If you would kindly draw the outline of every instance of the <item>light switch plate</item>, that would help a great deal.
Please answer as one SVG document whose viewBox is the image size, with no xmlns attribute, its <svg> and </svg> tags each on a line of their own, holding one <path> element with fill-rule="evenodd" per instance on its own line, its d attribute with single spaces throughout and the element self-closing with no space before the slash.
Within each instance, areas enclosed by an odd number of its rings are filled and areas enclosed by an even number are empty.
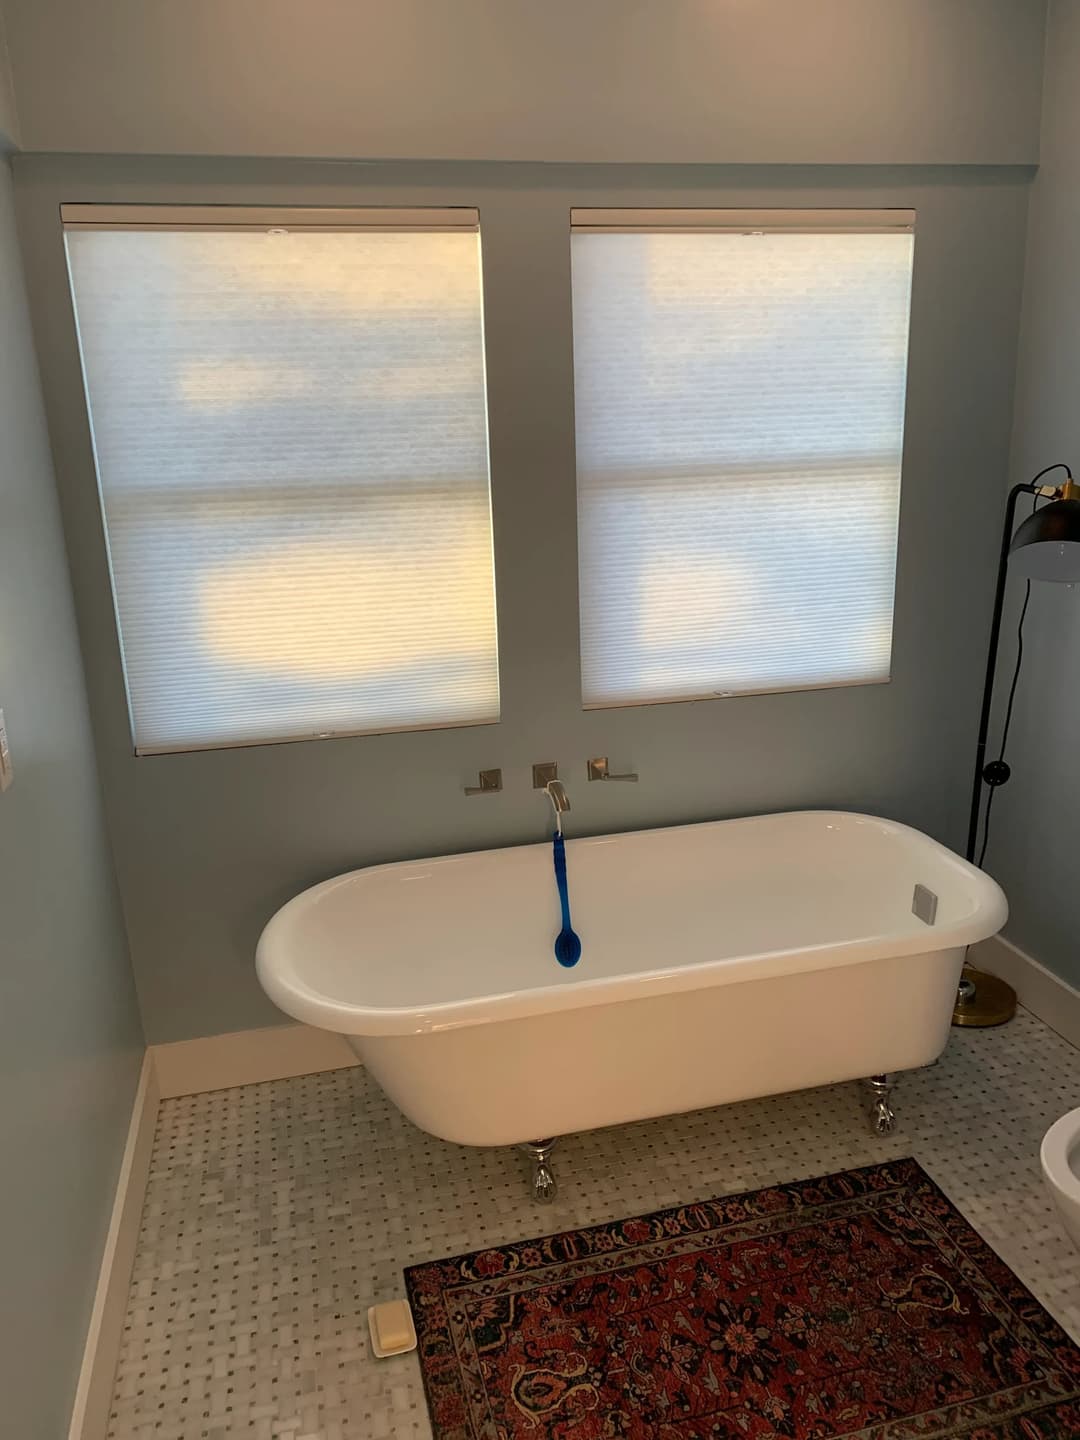
<svg viewBox="0 0 1080 1440">
<path fill-rule="evenodd" d="M 13 780 L 13 767 L 8 743 L 3 711 L 0 709 L 0 792 L 7 791 Z"/>
</svg>

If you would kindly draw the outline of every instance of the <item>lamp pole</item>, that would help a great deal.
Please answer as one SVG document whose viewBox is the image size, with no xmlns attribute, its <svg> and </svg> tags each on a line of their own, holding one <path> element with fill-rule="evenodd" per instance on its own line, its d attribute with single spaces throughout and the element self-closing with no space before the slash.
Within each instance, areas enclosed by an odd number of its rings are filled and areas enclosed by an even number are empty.
<svg viewBox="0 0 1080 1440">
<path fill-rule="evenodd" d="M 969 862 L 975 863 L 983 784 L 998 785 L 1008 779 L 1008 768 L 1002 765 L 1002 773 L 986 774 L 999 761 L 987 766 L 985 760 L 1007 577 L 1008 559 L 1013 533 L 1017 500 L 1024 493 L 1037 494 L 1044 493 L 1032 483 L 1022 483 L 1014 486 L 1009 493 L 1000 552 L 977 745 L 966 855 Z"/>
<path fill-rule="evenodd" d="M 976 858 L 984 784 L 993 789 L 1007 782 L 1011 772 L 1003 757 L 987 762 L 986 753 L 1001 626 L 1010 555 L 1015 555 L 1020 570 L 1029 580 L 1038 579 L 1074 584 L 1080 581 L 1080 489 L 1067 465 L 1060 463 L 1046 467 L 1029 482 L 1015 485 L 1009 493 L 1000 550 L 974 770 L 966 856 L 969 863 L 980 864 Z M 1016 993 L 1002 979 L 965 964 L 952 1019 L 955 1025 L 991 1026 L 1006 1022 L 1016 1011 Z M 1036 511 L 1014 532 L 1016 505 L 1021 494 L 1050 498 L 1054 502 Z M 1062 468 L 1068 478 L 1059 486 L 1038 485 L 1044 474 Z"/>
</svg>

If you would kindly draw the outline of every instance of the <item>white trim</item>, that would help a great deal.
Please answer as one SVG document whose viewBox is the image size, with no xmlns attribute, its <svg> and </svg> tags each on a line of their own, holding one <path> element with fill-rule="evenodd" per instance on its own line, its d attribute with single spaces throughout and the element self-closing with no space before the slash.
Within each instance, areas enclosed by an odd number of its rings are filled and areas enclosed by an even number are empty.
<svg viewBox="0 0 1080 1440">
<path fill-rule="evenodd" d="M 611 208 L 576 208 L 571 210 L 571 227 L 576 232 L 675 231 L 715 230 L 739 233 L 763 231 L 783 231 L 799 233 L 848 233 L 909 232 L 915 227 L 916 211 L 909 209 L 721 209 L 699 208 L 656 209 Z"/>
<path fill-rule="evenodd" d="M 172 743 L 168 745 L 134 747 L 132 753 L 137 757 L 146 758 L 234 749 L 245 749 L 273 745 L 314 743 L 329 740 L 367 736 L 425 732 L 480 727 L 499 724 L 501 718 L 497 715 L 489 719 L 454 720 L 445 722 L 428 722 L 390 727 L 385 726 L 365 729 L 336 729 L 289 736 L 274 736 L 235 740 L 215 741 L 204 743 Z"/>
<path fill-rule="evenodd" d="M 148 1180 L 159 1099 L 153 1056 L 145 1053 L 117 1184 L 68 1432 L 69 1440 L 103 1440 L 106 1432 L 146 1188 Z"/>
<path fill-rule="evenodd" d="M 289 1024 L 151 1046 L 161 1099 L 355 1066 L 359 1062 L 343 1036 L 302 1024 Z"/>
<path fill-rule="evenodd" d="M 63 204 L 60 218 L 65 229 L 89 229 L 250 230 L 282 229 L 327 230 L 478 230 L 480 213 L 473 207 L 346 207 L 338 208 L 190 205 Z"/>
<path fill-rule="evenodd" d="M 1008 982 L 1016 991 L 1019 1003 L 1072 1044 L 1080 1049 L 1080 991 L 1002 936 L 997 936 L 971 946 L 968 957 L 973 965 Z"/>
<path fill-rule="evenodd" d="M 148 1182 L 159 1101 L 181 1095 L 352 1066 L 359 1063 L 343 1036 L 302 1025 L 291 1024 L 151 1046 L 145 1053 L 119 1173 L 68 1431 L 68 1440 L 105 1440 L 146 1188 Z"/>
</svg>

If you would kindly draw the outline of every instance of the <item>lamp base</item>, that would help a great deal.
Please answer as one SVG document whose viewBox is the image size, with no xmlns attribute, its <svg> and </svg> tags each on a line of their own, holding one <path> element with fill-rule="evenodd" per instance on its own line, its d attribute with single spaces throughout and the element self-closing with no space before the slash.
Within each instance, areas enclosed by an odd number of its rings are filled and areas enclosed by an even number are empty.
<svg viewBox="0 0 1080 1440">
<path fill-rule="evenodd" d="M 1012 1019 L 1018 1006 L 1015 992 L 1004 980 L 965 964 L 951 1023 L 956 1026 L 989 1027 L 1001 1025 Z"/>
</svg>

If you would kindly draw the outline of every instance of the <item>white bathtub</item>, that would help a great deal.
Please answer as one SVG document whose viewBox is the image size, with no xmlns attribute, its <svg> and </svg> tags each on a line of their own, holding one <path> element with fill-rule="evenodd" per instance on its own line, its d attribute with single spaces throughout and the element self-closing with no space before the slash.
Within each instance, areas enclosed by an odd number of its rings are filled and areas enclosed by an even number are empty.
<svg viewBox="0 0 1080 1440">
<path fill-rule="evenodd" d="M 444 1139 L 477 1146 L 513 1143 L 925 1065 L 945 1048 L 965 946 L 996 933 L 1008 914 L 1004 896 L 995 882 L 926 836 L 903 826 L 853 813 L 801 812 L 567 841 L 572 916 L 584 948 L 577 968 L 563 970 L 552 955 L 559 915 L 549 843 L 362 869 L 313 887 L 284 906 L 267 925 L 256 952 L 259 979 L 273 1002 L 298 1020 L 343 1034 L 392 1100 L 418 1126 Z M 912 913 L 916 884 L 938 897 L 933 925 Z"/>
</svg>

